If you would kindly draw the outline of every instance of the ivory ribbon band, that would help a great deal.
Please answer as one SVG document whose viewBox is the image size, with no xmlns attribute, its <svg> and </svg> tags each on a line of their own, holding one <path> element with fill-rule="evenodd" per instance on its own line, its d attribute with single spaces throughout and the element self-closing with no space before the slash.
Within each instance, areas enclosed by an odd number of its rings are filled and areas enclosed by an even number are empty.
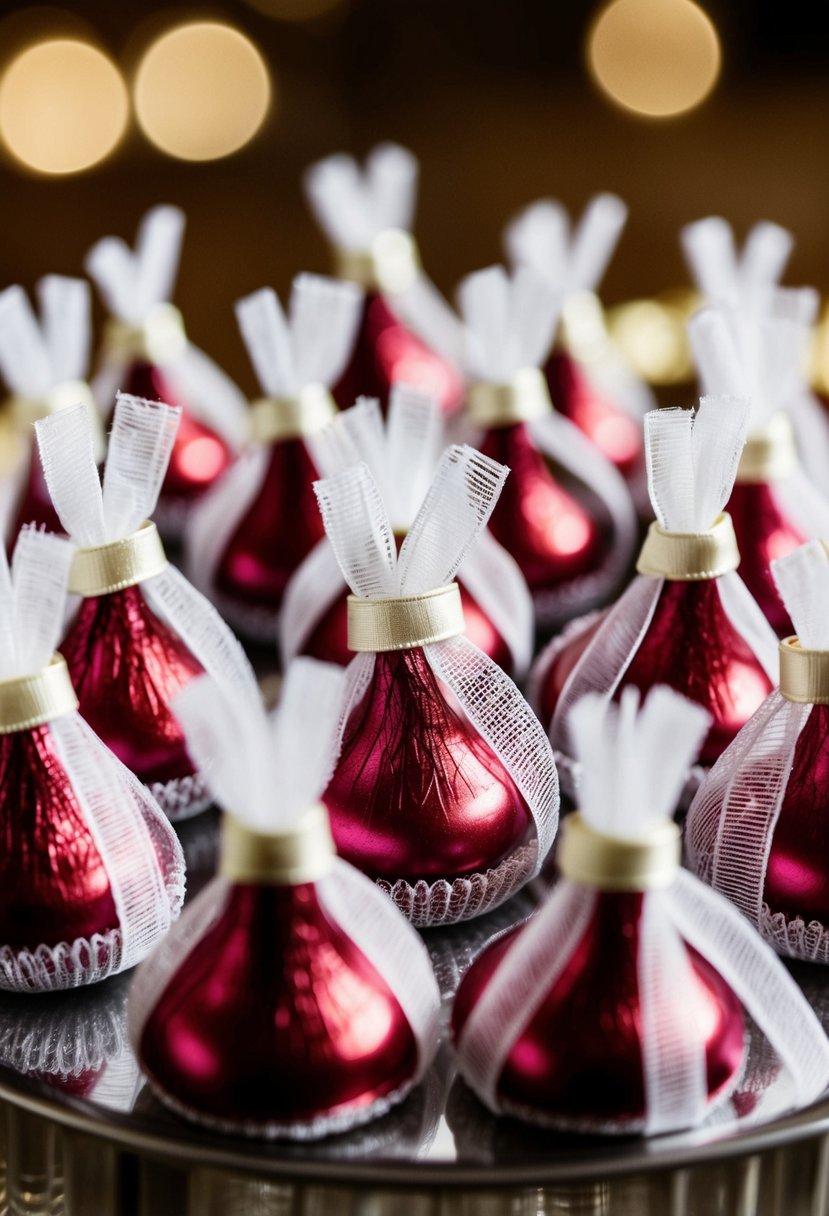
<svg viewBox="0 0 829 1216">
<path fill-rule="evenodd" d="M 299 438 L 316 433 L 328 424 L 336 414 L 337 408 L 329 390 L 322 383 L 308 383 L 295 397 L 269 397 L 261 398 L 252 403 L 250 410 L 250 434 L 253 442 L 266 445 L 283 440 Z"/>
<path fill-rule="evenodd" d="M 97 546 L 78 549 L 75 553 L 70 572 L 68 589 L 70 593 L 86 597 L 106 595 L 138 584 L 164 570 L 167 565 L 167 558 L 155 524 L 145 520 L 133 534 L 122 539 Z"/>
<path fill-rule="evenodd" d="M 330 870 L 335 850 L 326 809 L 320 804 L 315 804 L 307 810 L 295 826 L 284 831 L 271 833 L 250 827 L 233 814 L 223 816 L 219 873 L 232 882 L 275 886 L 294 885 L 316 881 Z"/>
<path fill-rule="evenodd" d="M 335 271 L 338 277 L 358 283 L 369 291 L 378 291 L 388 296 L 406 290 L 421 273 L 421 266 L 417 246 L 411 234 L 402 230 L 389 229 L 377 234 L 368 249 L 334 249 Z"/>
<path fill-rule="evenodd" d="M 348 622 L 348 646 L 351 651 L 375 653 L 411 649 L 445 640 L 463 633 L 465 625 L 459 587 L 456 582 L 443 587 L 417 595 L 382 599 L 368 599 L 350 595 L 347 602 Z"/>
<path fill-rule="evenodd" d="M 31 398 L 13 395 L 9 407 L 16 425 L 27 430 L 36 422 L 66 407 L 77 404 L 83 404 L 100 429 L 100 416 L 89 385 L 82 381 L 66 381 L 56 386 L 42 398 Z"/>
<path fill-rule="evenodd" d="M 561 841 L 558 852 L 558 866 L 563 876 L 581 884 L 610 892 L 635 892 L 664 888 L 671 884 L 679 867 L 681 858 L 681 839 L 678 827 L 668 818 L 657 826 L 648 840 L 621 839 L 601 833 L 592 828 L 577 811 L 566 817 L 561 823 Z"/>
<path fill-rule="evenodd" d="M 599 358 L 608 346 L 609 342 L 602 305 L 597 295 L 589 291 L 576 291 L 566 296 L 562 308 L 557 346 L 571 354 L 581 362 L 588 363 Z"/>
<path fill-rule="evenodd" d="M 793 428 L 787 415 L 781 412 L 772 416 L 764 430 L 748 436 L 739 463 L 736 480 L 740 483 L 766 483 L 784 478 L 794 472 L 797 466 L 797 454 Z"/>
<path fill-rule="evenodd" d="M 161 365 L 172 362 L 186 349 L 187 341 L 182 314 L 175 306 L 169 303 L 160 303 L 151 308 L 142 324 L 130 324 L 113 318 L 108 321 L 104 334 L 104 348 L 109 356 L 126 360 L 138 359 Z"/>
<path fill-rule="evenodd" d="M 715 578 L 739 567 L 740 557 L 731 517 L 723 511 L 717 518 L 710 530 L 698 533 L 669 532 L 661 528 L 657 522 L 651 523 L 638 559 L 636 569 L 641 574 L 676 581 L 702 581 Z"/>
<path fill-rule="evenodd" d="M 483 428 L 502 427 L 535 420 L 550 413 L 553 408 L 546 380 L 542 371 L 534 366 L 519 370 L 508 383 L 493 383 L 481 382 L 470 385 L 467 394 L 467 409 L 470 422 Z"/>
<path fill-rule="evenodd" d="M 0 734 L 9 734 L 34 728 L 76 710 L 78 702 L 65 661 L 61 655 L 56 653 L 46 668 L 36 674 L 0 681 Z"/>
<path fill-rule="evenodd" d="M 801 704 L 829 704 L 829 650 L 817 650 L 802 648 L 797 636 L 790 636 L 779 643 L 779 686 L 781 695 L 789 701 Z"/>
</svg>

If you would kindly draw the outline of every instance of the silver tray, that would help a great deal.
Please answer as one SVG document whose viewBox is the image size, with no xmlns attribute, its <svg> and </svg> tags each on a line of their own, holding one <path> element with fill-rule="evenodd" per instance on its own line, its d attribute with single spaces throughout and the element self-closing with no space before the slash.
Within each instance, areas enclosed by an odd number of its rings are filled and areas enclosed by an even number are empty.
<svg viewBox="0 0 829 1216">
<path fill-rule="evenodd" d="M 825 1137 L 829 1147 L 829 1097 L 805 1110 L 793 1110 L 791 1092 L 776 1057 L 760 1034 L 751 1026 L 748 1062 L 736 1098 L 707 1124 L 688 1133 L 650 1138 L 599 1139 L 541 1132 L 509 1119 L 496 1119 L 483 1108 L 455 1074 L 451 1050 L 445 1040 L 430 1074 L 403 1104 L 382 1119 L 354 1131 L 311 1144 L 266 1143 L 210 1134 L 187 1124 L 162 1107 L 144 1085 L 126 1036 L 125 1019 L 130 976 L 125 974 L 87 990 L 41 997 L 0 996 L 0 1098 L 11 1106 L 78 1133 L 103 1138 L 119 1150 L 184 1168 L 207 1168 L 256 1174 L 261 1179 L 300 1185 L 449 1190 L 491 1188 L 498 1191 L 590 1187 L 626 1177 L 692 1170 L 696 1167 L 755 1159 L 757 1155 Z M 443 996 L 445 1015 L 464 969 L 490 936 L 530 914 L 542 889 L 532 885 L 505 906 L 469 925 L 424 932 Z M 188 862 L 190 894 L 194 894 L 213 872 L 218 818 L 210 812 L 180 831 Z M 829 971 L 799 963 L 790 969 L 825 1024 L 829 1025 Z M 826 1152 L 823 1188 L 829 1196 L 829 1156 Z M 809 1213 L 824 1211 L 811 1196 Z M 731 1210 L 703 1207 L 699 1211 Z"/>
</svg>

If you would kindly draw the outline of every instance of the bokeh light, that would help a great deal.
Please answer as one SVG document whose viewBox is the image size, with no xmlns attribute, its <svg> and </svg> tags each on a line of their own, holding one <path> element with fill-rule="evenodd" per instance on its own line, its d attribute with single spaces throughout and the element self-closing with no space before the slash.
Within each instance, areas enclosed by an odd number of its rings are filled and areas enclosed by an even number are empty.
<svg viewBox="0 0 829 1216">
<path fill-rule="evenodd" d="M 691 110 L 707 97 L 717 82 L 721 65 L 720 43 L 715 27 L 703 10 L 691 0 L 614 0 L 599 13 L 588 34 L 587 57 L 590 71 L 602 91 L 622 108 L 647 117 L 668 118 Z"/>
<path fill-rule="evenodd" d="M 100 162 L 112 152 L 126 131 L 129 114 L 129 101 L 126 86 L 117 68 L 106 55 L 88 42 L 69 38 L 54 38 L 28 47 L 14 58 L 0 81 L 0 134 L 16 160 L 31 170 L 54 175 L 78 173 Z"/>
<path fill-rule="evenodd" d="M 160 150 L 181 160 L 204 161 L 225 157 L 246 145 L 261 127 L 271 103 L 271 83 L 266 65 L 255 45 L 236 28 L 220 22 L 194 22 L 177 26 L 153 42 L 140 61 L 135 78 L 134 95 L 137 118 L 144 133 Z"/>
</svg>

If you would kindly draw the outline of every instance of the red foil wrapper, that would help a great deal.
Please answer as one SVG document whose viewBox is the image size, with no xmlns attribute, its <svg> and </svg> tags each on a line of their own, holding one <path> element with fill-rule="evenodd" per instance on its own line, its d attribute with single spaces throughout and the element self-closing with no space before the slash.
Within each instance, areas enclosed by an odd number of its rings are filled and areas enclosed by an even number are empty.
<svg viewBox="0 0 829 1216">
<path fill-rule="evenodd" d="M 405 1086 L 415 1075 L 419 1055 L 414 1033 L 394 994 L 372 964 L 343 931 L 326 916 L 312 883 L 295 886 L 233 885 L 224 910 L 170 978 L 144 1026 L 138 1050 L 142 1066 L 161 1096 L 201 1120 L 264 1125 L 309 1122 L 318 1117 L 354 1114 L 355 1121 L 375 1103 Z"/>
<path fill-rule="evenodd" d="M 161 369 L 143 360 L 135 360 L 130 366 L 120 390 L 125 393 L 182 407 L 182 413 L 168 468 L 159 501 L 163 519 L 164 509 L 185 511 L 227 468 L 232 458 L 232 452 L 223 438 L 209 427 L 198 421 L 186 403 L 178 399 Z"/>
<path fill-rule="evenodd" d="M 277 613 L 289 578 L 323 535 L 324 531 L 312 484 L 317 475 L 302 438 L 273 444 L 269 450 L 267 469 L 259 493 L 240 520 L 216 567 L 213 586 L 221 596 L 244 605 Z"/>
<path fill-rule="evenodd" d="M 302 649 L 302 654 L 324 661 L 346 666 L 354 656 L 347 646 L 347 594 L 344 593 L 325 613 L 314 628 Z M 459 581 L 461 599 L 466 625 L 465 636 L 509 674 L 513 675 L 513 664 L 512 655 L 506 642 L 485 613 Z"/>
<path fill-rule="evenodd" d="M 640 893 L 601 893 L 592 920 L 567 965 L 513 1044 L 497 1083 L 498 1101 L 564 1124 L 608 1126 L 640 1123 L 646 1115 L 637 960 L 643 899 Z M 742 1008 L 730 987 L 705 959 L 686 945 L 693 969 L 695 1017 L 705 1051 L 708 1097 L 713 1101 L 734 1082 L 742 1066 L 744 1051 L 744 1020 Z M 452 1011 L 452 1031 L 456 1041 L 497 966 L 522 929 L 520 925 L 490 945 L 471 966 L 461 982 Z"/>
<path fill-rule="evenodd" d="M 119 924 L 106 869 L 80 808 L 71 783 L 59 759 L 47 725 L 25 731 L 0 735 L 0 774 L 2 841 L 0 856 L 0 945 L 33 951 L 40 945 L 53 946 L 117 929 Z"/>
<path fill-rule="evenodd" d="M 740 553 L 740 575 L 772 627 L 782 637 L 792 634 L 794 629 L 782 601 L 779 596 L 771 573 L 770 562 L 791 552 L 807 540 L 783 515 L 775 500 L 773 484 L 736 482 L 727 508 L 732 519 Z"/>
<path fill-rule="evenodd" d="M 712 717 L 712 725 L 700 752 L 699 763 L 707 767 L 713 764 L 773 688 L 761 664 L 725 614 L 715 581 L 675 582 L 666 580 L 645 636 L 620 681 L 617 697 L 626 686 L 637 686 L 644 696 L 655 684 L 664 684 L 706 708 Z M 543 721 L 549 726 L 565 682 L 602 623 L 600 617 L 563 647 L 546 673 L 538 696 Z"/>
<path fill-rule="evenodd" d="M 527 840 L 534 830 L 529 810 L 507 769 L 466 719 L 452 707 L 421 649 L 377 654 L 371 684 L 348 721 L 336 770 L 324 796 L 338 853 L 373 878 L 433 881 L 481 872 L 496 865 Z"/>
<path fill-rule="evenodd" d="M 463 382 L 453 367 L 423 344 L 395 315 L 382 296 L 376 293 L 367 293 L 352 359 L 332 392 L 341 409 L 350 408 L 360 394 L 377 398 L 385 411 L 391 384 L 399 382 L 433 392 L 445 414 L 453 413 L 461 406 L 465 389 Z"/>
<path fill-rule="evenodd" d="M 26 524 L 33 523 L 53 533 L 63 535 L 63 528 L 52 504 L 39 459 L 36 444 L 33 442 L 23 493 L 12 530 L 8 540 L 8 552 L 11 557 L 20 529 Z"/>
<path fill-rule="evenodd" d="M 82 716 L 120 760 L 145 784 L 164 783 L 194 775 L 194 766 L 187 753 L 184 736 L 169 707 L 173 698 L 185 684 L 203 670 L 179 637 L 150 610 L 138 585 L 105 596 L 84 599 L 61 647 L 78 699 Z"/>
<path fill-rule="evenodd" d="M 557 410 L 580 428 L 627 480 L 644 469 L 644 443 L 642 426 L 593 385 L 583 367 L 565 351 L 555 351 L 544 369 L 552 400 Z"/>
<path fill-rule="evenodd" d="M 609 541 L 587 508 L 566 489 L 535 446 L 526 425 L 519 424 L 486 430 L 478 446 L 485 455 L 509 467 L 511 471 L 489 521 L 489 527 L 496 538 L 517 562 L 531 591 L 549 590 L 597 570 L 608 553 Z"/>
<path fill-rule="evenodd" d="M 813 920 L 829 927 L 829 856 L 826 849 L 827 809 L 829 805 L 829 706 L 814 705 L 797 741 L 791 771 L 772 838 L 765 879 L 764 898 L 772 913 L 783 913 L 788 920 L 800 918 L 807 924 Z"/>
</svg>

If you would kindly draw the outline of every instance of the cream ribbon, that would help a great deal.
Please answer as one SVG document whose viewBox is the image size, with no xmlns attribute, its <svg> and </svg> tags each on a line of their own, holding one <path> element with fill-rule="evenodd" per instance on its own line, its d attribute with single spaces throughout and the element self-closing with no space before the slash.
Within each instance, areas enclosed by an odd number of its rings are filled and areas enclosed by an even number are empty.
<svg viewBox="0 0 829 1216">
<path fill-rule="evenodd" d="M 466 397 L 468 417 L 473 424 L 485 429 L 508 426 L 523 422 L 531 422 L 552 412 L 553 408 L 546 380 L 542 371 L 535 367 L 527 367 L 516 372 L 509 382 L 499 383 L 482 382 L 470 384 Z"/>
<path fill-rule="evenodd" d="M 297 395 L 292 397 L 264 397 L 253 402 L 250 409 L 250 435 L 253 442 L 263 445 L 268 445 L 283 440 L 299 438 L 317 433 L 333 419 L 338 411 L 330 391 L 322 383 L 309 383 L 303 387 Z"/>
<path fill-rule="evenodd" d="M 723 512 L 717 518 L 711 528 L 704 532 L 690 533 L 667 531 L 656 522 L 651 523 L 640 553 L 636 568 L 639 574 L 675 581 L 702 581 L 715 578 L 738 568 L 740 557 L 732 522 L 728 513 Z"/>
<path fill-rule="evenodd" d="M 579 812 L 567 816 L 562 822 L 557 860 L 560 872 L 565 877 L 583 885 L 610 892 L 637 892 L 669 887 L 674 880 L 681 860 L 680 832 L 676 824 L 666 819 L 657 825 L 647 840 L 622 839 L 604 834 L 591 827 Z"/>
<path fill-rule="evenodd" d="M 112 318 L 107 323 L 104 334 L 104 348 L 108 356 L 125 360 L 139 359 L 162 366 L 176 360 L 187 347 L 187 338 L 181 313 L 172 303 L 160 303 L 152 307 L 143 322 L 137 326 Z"/>
<path fill-rule="evenodd" d="M 335 853 L 327 812 L 323 804 L 313 804 L 293 827 L 277 832 L 260 831 L 246 824 L 234 815 L 223 815 L 219 873 L 233 883 L 267 885 L 296 885 L 317 881 L 330 871 Z"/>
<path fill-rule="evenodd" d="M 32 398 L 13 395 L 9 402 L 9 409 L 13 422 L 22 429 L 28 430 L 38 421 L 66 407 L 81 403 L 85 406 L 91 417 L 100 423 L 98 412 L 90 386 L 82 380 L 61 382 L 42 398 Z"/>
<path fill-rule="evenodd" d="M 397 229 L 389 229 L 378 233 L 368 249 L 348 249 L 338 248 L 334 250 L 335 272 L 338 277 L 356 282 L 369 291 L 378 291 L 388 296 L 407 290 L 422 272 L 417 246 L 410 233 Z"/>
<path fill-rule="evenodd" d="M 771 417 L 764 430 L 748 436 L 740 459 L 736 479 L 738 483 L 764 483 L 785 478 L 795 471 L 798 462 L 794 432 L 788 415 L 780 411 Z"/>
<path fill-rule="evenodd" d="M 446 586 L 420 594 L 382 599 L 371 599 L 350 595 L 347 602 L 348 620 L 348 646 L 351 651 L 373 653 L 411 649 L 447 640 L 465 632 L 465 623 L 458 583 L 452 583 Z"/>
<path fill-rule="evenodd" d="M 100 545 L 76 549 L 70 572 L 68 589 L 70 593 L 86 597 L 107 595 L 140 583 L 162 572 L 167 567 L 167 558 L 155 524 L 147 519 L 131 536 Z"/>
<path fill-rule="evenodd" d="M 804 649 L 795 635 L 780 641 L 779 650 L 780 669 L 779 684 L 780 693 L 786 700 L 799 704 L 829 704 L 829 650 Z"/>
<path fill-rule="evenodd" d="M 31 729 L 77 710 L 78 702 L 65 661 L 61 655 L 56 652 L 47 667 L 35 674 L 0 681 L 0 734 L 8 734 Z"/>
</svg>

